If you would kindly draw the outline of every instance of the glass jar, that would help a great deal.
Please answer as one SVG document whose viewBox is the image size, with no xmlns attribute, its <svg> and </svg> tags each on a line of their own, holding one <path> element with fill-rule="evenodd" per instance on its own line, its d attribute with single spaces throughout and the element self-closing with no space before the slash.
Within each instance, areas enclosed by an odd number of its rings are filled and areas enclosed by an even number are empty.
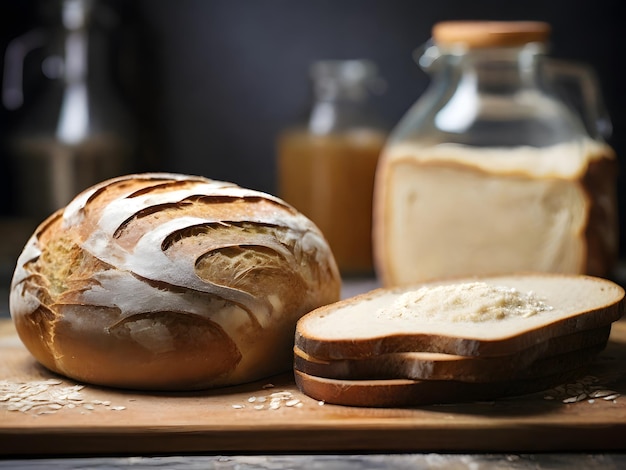
<svg viewBox="0 0 626 470">
<path fill-rule="evenodd" d="M 97 0 L 57 0 L 40 4 L 42 14 L 53 14 L 52 24 L 36 28 L 12 40 L 6 49 L 2 89 L 3 104 L 8 109 L 17 111 L 15 128 L 4 144 L 10 164 L 14 188 L 14 212 L 22 218 L 37 223 L 68 202 L 80 191 L 98 182 L 133 170 L 136 147 L 134 122 L 112 83 L 108 61 L 109 33 L 105 29 L 104 21 L 100 21 Z M 38 94 L 34 97 L 24 96 L 23 81 L 38 82 Z M 36 77 L 23 77 L 35 70 L 27 65 L 27 61 L 41 58 Z"/>
<path fill-rule="evenodd" d="M 404 285 L 429 279 L 533 271 L 609 275 L 617 258 L 616 157 L 598 131 L 597 123 L 604 122 L 598 91 L 588 70 L 571 64 L 559 65 L 544 56 L 551 27 L 543 22 L 445 22 L 434 25 L 432 41 L 423 48 L 419 63 L 432 77 L 430 86 L 392 131 L 381 157 L 376 182 L 374 202 L 374 248 L 377 273 L 383 285 Z M 587 97 L 585 116 L 579 115 L 557 86 L 560 79 L 579 82 L 581 96 Z"/>
<path fill-rule="evenodd" d="M 370 105 L 371 89 L 380 83 L 375 65 L 367 60 L 326 61 L 312 63 L 310 74 L 313 84 L 314 100 L 306 123 L 285 130 L 278 138 L 278 195 L 316 223 L 328 240 L 342 274 L 346 276 L 372 275 L 373 271 L 371 234 L 372 228 L 372 205 L 374 178 L 379 155 L 387 135 L 383 122 Z"/>
</svg>

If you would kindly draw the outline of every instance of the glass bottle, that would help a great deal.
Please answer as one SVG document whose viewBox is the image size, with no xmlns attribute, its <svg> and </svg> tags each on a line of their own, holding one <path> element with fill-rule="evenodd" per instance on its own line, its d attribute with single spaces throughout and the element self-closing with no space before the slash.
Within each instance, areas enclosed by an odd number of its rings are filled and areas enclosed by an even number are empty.
<svg viewBox="0 0 626 470">
<path fill-rule="evenodd" d="M 312 63 L 310 73 L 313 84 L 314 100 L 307 123 L 283 131 L 278 140 L 278 192 L 281 197 L 316 223 L 328 240 L 342 274 L 348 276 L 371 275 L 373 270 L 371 237 L 372 221 L 372 195 L 377 162 L 387 134 L 383 121 L 374 111 L 369 102 L 371 91 L 380 84 L 375 65 L 367 60 L 326 61 Z"/>
<path fill-rule="evenodd" d="M 600 96 L 589 71 L 572 63 L 560 65 L 544 56 L 551 28 L 543 22 L 453 22 L 435 24 L 432 41 L 423 48 L 419 63 L 432 77 L 429 87 L 392 131 L 381 157 L 375 188 L 374 243 L 377 274 L 384 285 L 410 284 L 433 278 L 499 274 L 526 271 L 581 273 L 608 276 L 617 258 L 616 157 L 599 132 L 600 124 L 608 122 L 602 111 Z M 577 81 L 581 96 L 587 96 L 584 116 L 575 111 L 573 94 L 567 97 L 559 86 L 566 81 Z"/>
<path fill-rule="evenodd" d="M 133 120 L 113 86 L 108 65 L 108 38 L 96 15 L 98 4 L 97 0 L 62 0 L 42 5 L 42 12 L 54 15 L 54 25 L 34 29 L 11 41 L 6 49 L 2 93 L 4 107 L 16 111 L 18 123 L 5 144 L 15 186 L 15 211 L 20 217 L 37 223 L 70 201 L 78 192 L 104 179 L 132 171 L 135 148 Z M 24 96 L 23 74 L 33 72 L 33 68 L 26 65 L 28 56 L 36 51 L 33 57 L 42 58 L 39 69 L 43 75 L 35 77 L 41 84 L 36 97 Z"/>
</svg>

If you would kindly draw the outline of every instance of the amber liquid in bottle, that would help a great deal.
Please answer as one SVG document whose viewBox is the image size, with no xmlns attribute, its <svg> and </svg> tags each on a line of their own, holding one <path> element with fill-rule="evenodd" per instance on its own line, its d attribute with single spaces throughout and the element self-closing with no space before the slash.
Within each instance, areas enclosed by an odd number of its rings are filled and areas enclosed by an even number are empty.
<svg viewBox="0 0 626 470">
<path fill-rule="evenodd" d="M 326 236 L 343 276 L 369 275 L 373 272 L 372 251 L 372 204 L 374 180 L 378 159 L 386 138 L 384 132 L 357 129 L 344 132 L 318 135 L 302 130 L 292 130 L 284 132 L 278 141 L 278 156 L 279 196 L 313 221 Z"/>
</svg>

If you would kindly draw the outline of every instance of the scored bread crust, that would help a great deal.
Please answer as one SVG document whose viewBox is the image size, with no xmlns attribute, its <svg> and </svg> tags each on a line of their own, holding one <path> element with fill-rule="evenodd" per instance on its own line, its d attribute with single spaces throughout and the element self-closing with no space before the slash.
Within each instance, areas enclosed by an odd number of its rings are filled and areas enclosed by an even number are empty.
<svg viewBox="0 0 626 470">
<path fill-rule="evenodd" d="M 78 195 L 67 207 L 56 212 L 38 227 L 19 257 L 11 285 L 10 311 L 20 338 L 37 360 L 53 371 L 83 381 L 110 386 L 144 389 L 201 389 L 251 381 L 290 369 L 292 358 L 293 334 L 297 319 L 308 311 L 339 299 L 341 283 L 335 260 L 321 232 L 310 220 L 275 196 L 196 176 L 161 173 L 126 175 L 102 182 Z"/>
<path fill-rule="evenodd" d="M 425 352 L 451 354 L 466 356 L 498 356 L 512 354 L 555 337 L 609 325 L 623 316 L 624 308 L 624 288 L 606 279 L 582 275 L 528 273 L 526 274 L 447 280 L 400 288 L 381 288 L 315 310 L 302 317 L 296 325 L 295 347 L 310 356 L 322 360 L 361 359 L 388 353 L 409 352 Z M 556 309 L 537 314 L 528 318 L 519 318 L 476 323 L 468 321 L 431 323 L 416 319 L 410 322 L 376 318 L 376 311 L 383 306 L 387 306 L 402 294 L 423 286 L 434 286 L 477 281 L 485 282 L 493 285 L 517 288 L 521 291 L 531 290 Z M 583 308 L 576 301 L 585 302 Z"/>
<path fill-rule="evenodd" d="M 539 363 L 554 360 L 555 356 L 593 347 L 605 348 L 611 329 L 611 325 L 553 338 L 525 349 L 516 354 L 488 357 L 475 357 L 419 352 L 390 353 L 362 359 L 330 360 L 319 360 L 294 347 L 294 367 L 298 370 L 310 375 L 336 379 L 360 380 L 365 379 L 454 380 L 464 382 L 486 382 L 508 380 L 519 377 L 524 374 L 524 370 Z"/>
</svg>

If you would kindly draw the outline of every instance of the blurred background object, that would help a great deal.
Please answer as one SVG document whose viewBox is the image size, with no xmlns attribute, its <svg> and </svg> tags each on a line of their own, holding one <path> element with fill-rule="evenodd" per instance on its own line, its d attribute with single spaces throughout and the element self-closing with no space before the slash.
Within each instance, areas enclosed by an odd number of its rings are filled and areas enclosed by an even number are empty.
<svg viewBox="0 0 626 470">
<path fill-rule="evenodd" d="M 112 86 L 108 50 L 110 32 L 102 20 L 102 12 L 98 0 L 55 0 L 40 4 L 41 25 L 11 40 L 5 49 L 2 82 L 2 102 L 5 108 L 12 111 L 22 110 L 16 119 L 11 133 L 5 137 L 3 155 L 6 159 L 12 184 L 11 197 L 16 214 L 37 223 L 66 204 L 80 191 L 102 180 L 132 171 L 135 159 L 134 151 L 135 127 L 129 114 Z M 24 86 L 26 82 L 38 83 L 39 89 L 23 111 L 25 100 Z M 31 59 L 37 61 L 40 70 L 26 65 Z"/>
<path fill-rule="evenodd" d="M 608 123 L 593 71 L 572 61 L 555 63 L 545 54 L 551 25 L 537 21 L 463 21 L 441 21 L 434 26 L 432 37 L 419 52 L 418 63 L 432 77 L 430 85 L 391 132 L 378 164 L 374 202 L 374 252 L 379 280 L 386 286 L 414 284 L 432 279 L 488 275 L 515 272 L 544 272 L 586 274 L 605 277 L 613 275 L 618 251 L 616 188 L 617 164 L 614 152 L 604 141 Z M 562 81 L 579 84 L 567 97 Z"/>
<path fill-rule="evenodd" d="M 553 25 L 549 51 L 553 57 L 588 63 L 596 70 L 614 130 L 610 142 L 622 162 L 626 151 L 626 93 L 622 92 L 626 77 L 625 37 L 622 30 L 624 18 L 619 0 L 583 0 L 573 3 L 566 0 L 529 0 L 522 2 L 444 0 L 436 2 L 405 0 L 318 0 L 314 1 L 260 0 L 101 0 L 98 4 L 100 20 L 105 27 L 108 51 L 98 52 L 97 59 L 110 67 L 105 74 L 113 92 L 120 100 L 137 126 L 132 133 L 138 150 L 132 165 L 136 171 L 162 170 L 198 174 L 273 193 L 277 193 L 276 138 L 279 132 L 306 113 L 312 100 L 308 76 L 310 64 L 317 60 L 366 58 L 374 62 L 387 83 L 386 93 L 371 100 L 385 121 L 395 124 L 424 91 L 430 79 L 413 61 L 412 52 L 429 38 L 434 23 L 449 19 L 542 20 Z M 5 0 L 0 3 L 0 50 L 5 51 L 11 40 L 47 23 L 42 16 L 42 6 L 51 10 L 58 0 Z M 41 80 L 41 57 L 34 53 L 25 61 L 23 106 L 15 110 L 0 107 L 0 135 L 5 141 L 15 136 L 20 124 L 35 118 L 27 111 L 36 105 L 46 83 Z M 0 234 L 20 248 L 25 241 L 14 223 L 21 217 L 7 152 L 0 153 L 0 216 L 4 222 Z M 626 191 L 623 170 L 620 175 L 620 210 L 624 219 Z M 11 265 L 15 249 L 3 248 Z M 626 230 L 621 230 L 622 254 L 625 246 Z"/>
<path fill-rule="evenodd" d="M 385 83 L 378 75 L 376 64 L 366 60 L 326 60 L 313 62 L 310 72 L 314 97 L 307 119 L 293 124 L 279 135 L 277 146 L 277 194 L 309 217 L 323 232 L 329 243 L 343 276 L 373 276 L 372 243 L 372 207 L 374 180 L 379 156 L 387 138 L 388 126 L 370 104 L 372 94 L 381 93 Z"/>
</svg>

